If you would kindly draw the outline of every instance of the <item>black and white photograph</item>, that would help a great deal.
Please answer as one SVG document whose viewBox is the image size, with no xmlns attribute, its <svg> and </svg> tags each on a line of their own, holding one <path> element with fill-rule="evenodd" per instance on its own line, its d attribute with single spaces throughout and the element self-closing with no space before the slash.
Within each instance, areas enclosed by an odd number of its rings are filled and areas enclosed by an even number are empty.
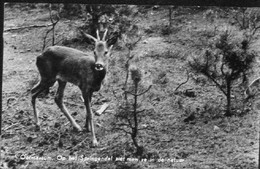
<svg viewBox="0 0 260 169">
<path fill-rule="evenodd" d="M 180 5 L 96 4 L 64 3 L 30 3 L 4 2 L 3 32 L 2 107 L 0 169 L 171 169 L 258 169 L 259 162 L 260 68 L 260 7 L 239 6 L 194 6 Z"/>
</svg>

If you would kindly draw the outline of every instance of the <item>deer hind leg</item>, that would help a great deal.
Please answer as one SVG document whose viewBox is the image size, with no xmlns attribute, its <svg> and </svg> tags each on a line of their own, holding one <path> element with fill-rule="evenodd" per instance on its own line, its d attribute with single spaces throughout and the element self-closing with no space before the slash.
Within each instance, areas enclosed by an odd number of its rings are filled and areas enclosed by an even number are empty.
<svg viewBox="0 0 260 169">
<path fill-rule="evenodd" d="M 38 114 L 39 114 L 37 109 L 36 106 L 36 99 L 39 94 L 45 90 L 46 90 L 50 89 L 48 88 L 54 85 L 52 84 L 54 84 L 56 80 L 54 79 L 53 79 L 46 81 L 42 80 L 33 87 L 31 91 L 32 98 L 31 102 L 33 107 L 35 122 L 36 126 L 36 130 L 40 130 L 40 124 Z"/>
<path fill-rule="evenodd" d="M 76 123 L 75 119 L 71 116 L 63 102 L 63 98 L 65 86 L 66 86 L 66 82 L 59 80 L 58 81 L 59 86 L 55 97 L 55 101 L 58 106 L 60 109 L 68 119 L 74 128 L 78 130 L 78 131 L 82 131 L 82 128 Z"/>
<path fill-rule="evenodd" d="M 92 94 L 92 92 L 87 93 L 83 92 L 83 96 L 86 108 L 87 113 L 86 116 L 86 121 L 85 128 L 86 126 L 87 130 L 90 130 L 92 135 L 92 146 L 95 147 L 98 145 L 98 144 L 95 134 L 94 126 L 93 113 L 91 109 L 90 105 Z"/>
</svg>

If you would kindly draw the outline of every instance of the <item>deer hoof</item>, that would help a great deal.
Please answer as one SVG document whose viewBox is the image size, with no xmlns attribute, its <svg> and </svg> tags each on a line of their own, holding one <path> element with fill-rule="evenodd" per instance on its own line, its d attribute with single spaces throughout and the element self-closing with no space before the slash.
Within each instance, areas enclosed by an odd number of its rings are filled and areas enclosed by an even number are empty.
<svg viewBox="0 0 260 169">
<path fill-rule="evenodd" d="M 98 144 L 97 140 L 93 140 L 91 147 L 97 147 L 98 145 Z"/>
<path fill-rule="evenodd" d="M 74 126 L 73 129 L 74 130 L 78 132 L 82 132 L 83 131 L 81 127 L 79 126 Z"/>
</svg>

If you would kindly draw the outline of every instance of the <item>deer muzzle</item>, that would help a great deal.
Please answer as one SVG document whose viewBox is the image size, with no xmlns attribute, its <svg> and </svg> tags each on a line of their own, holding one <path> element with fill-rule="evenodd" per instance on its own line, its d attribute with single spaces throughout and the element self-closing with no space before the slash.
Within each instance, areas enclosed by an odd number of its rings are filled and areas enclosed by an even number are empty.
<svg viewBox="0 0 260 169">
<path fill-rule="evenodd" d="M 96 65 L 95 63 L 95 70 L 98 71 L 102 71 L 104 68 L 105 67 L 101 64 L 97 63 Z"/>
</svg>

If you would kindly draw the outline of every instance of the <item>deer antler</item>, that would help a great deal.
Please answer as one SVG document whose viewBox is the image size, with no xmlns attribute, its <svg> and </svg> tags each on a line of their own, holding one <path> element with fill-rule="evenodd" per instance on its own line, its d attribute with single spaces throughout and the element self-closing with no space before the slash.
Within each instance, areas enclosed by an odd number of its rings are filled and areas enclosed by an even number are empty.
<svg viewBox="0 0 260 169">
<path fill-rule="evenodd" d="M 97 30 L 96 32 L 97 36 L 97 40 L 100 40 L 99 31 Z"/>
<path fill-rule="evenodd" d="M 105 40 L 107 33 L 108 29 L 106 29 L 104 33 L 102 41 L 106 41 Z"/>
</svg>

